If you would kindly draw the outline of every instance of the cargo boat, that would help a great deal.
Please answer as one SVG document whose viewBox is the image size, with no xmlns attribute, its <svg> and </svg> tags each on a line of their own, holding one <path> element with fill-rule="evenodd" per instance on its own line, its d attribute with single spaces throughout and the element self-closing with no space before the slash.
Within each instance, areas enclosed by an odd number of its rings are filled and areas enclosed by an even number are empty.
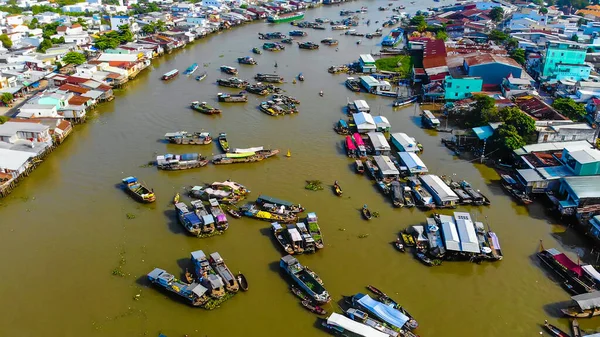
<svg viewBox="0 0 600 337">
<path fill-rule="evenodd" d="M 587 282 L 584 276 L 584 272 L 581 265 L 577 264 L 564 254 L 553 248 L 547 249 L 543 249 L 536 254 L 544 266 L 548 268 L 555 273 L 563 287 L 568 291 L 576 295 L 591 293 L 597 290 L 592 282 Z"/>
<path fill-rule="evenodd" d="M 421 116 L 422 125 L 427 128 L 436 130 L 440 126 L 440 122 L 439 120 L 431 111 L 427 110 L 423 110 L 423 112 Z"/>
<path fill-rule="evenodd" d="M 281 83 L 285 82 L 283 77 L 276 74 L 259 73 L 253 78 L 256 80 L 261 82 L 272 83 Z"/>
<path fill-rule="evenodd" d="M 169 80 L 175 77 L 179 74 L 179 70 L 178 72 L 177 68 L 166 73 L 162 76 L 162 80 Z"/>
<path fill-rule="evenodd" d="M 249 84 L 247 81 L 240 79 L 236 77 L 230 77 L 232 78 L 224 79 L 218 79 L 217 82 L 218 85 L 228 87 L 241 89 L 245 89 Z"/>
<path fill-rule="evenodd" d="M 200 218 L 202 227 L 202 234 L 210 234 L 214 232 L 216 228 L 215 225 L 215 218 L 207 210 L 204 204 L 201 200 L 195 200 L 190 203 L 192 206 L 196 215 Z"/>
<path fill-rule="evenodd" d="M 287 231 L 277 222 L 272 222 L 271 225 L 274 237 L 281 246 L 286 253 L 291 255 L 294 254 L 294 250 L 291 245 L 284 232 Z"/>
<path fill-rule="evenodd" d="M 262 48 L 265 50 L 270 51 L 280 51 L 285 50 L 285 46 L 279 43 L 273 42 L 266 42 L 268 43 L 264 43 Z"/>
<path fill-rule="evenodd" d="M 270 23 L 281 23 L 304 19 L 304 12 L 299 12 L 295 13 L 292 13 L 280 15 L 271 15 L 267 17 L 267 21 Z"/>
<path fill-rule="evenodd" d="M 314 272 L 310 272 L 303 266 L 299 263 L 297 259 L 290 255 L 288 255 L 281 258 L 280 262 L 280 266 L 287 274 L 291 276 L 292 280 L 298 285 L 316 302 L 320 304 L 324 304 L 330 302 L 331 298 L 328 292 L 327 292 Z"/>
<path fill-rule="evenodd" d="M 417 96 L 413 96 L 409 97 L 401 98 L 395 100 L 393 103 L 393 107 L 400 107 L 411 104 L 417 102 L 418 98 Z"/>
<path fill-rule="evenodd" d="M 238 63 L 242 64 L 251 65 L 257 65 L 257 61 L 252 58 L 253 57 L 246 56 L 245 57 L 241 57 L 237 59 Z"/>
<path fill-rule="evenodd" d="M 131 176 L 123 179 L 122 178 L 122 182 L 124 186 L 126 191 L 136 200 L 140 202 L 147 203 L 153 203 L 156 199 L 154 192 L 143 184 L 139 182 L 137 178 Z"/>
<path fill-rule="evenodd" d="M 234 75 L 234 76 L 238 74 L 238 70 L 234 67 L 224 65 L 220 67 L 221 72 L 223 72 L 230 75 Z"/>
<path fill-rule="evenodd" d="M 193 306 L 202 306 L 206 304 L 209 299 L 206 293 L 207 293 L 208 289 L 198 283 L 186 284 L 177 279 L 171 274 L 167 273 L 164 269 L 156 268 L 154 270 L 147 274 L 147 276 L 150 282 L 185 299 L 189 303 Z"/>
<path fill-rule="evenodd" d="M 209 261 L 202 249 L 197 251 L 191 252 L 191 260 L 196 278 L 200 284 L 207 288 L 210 292 L 210 296 L 216 299 L 224 297 L 226 293 L 224 281 L 215 271 L 211 266 Z"/>
<path fill-rule="evenodd" d="M 177 217 L 181 225 L 190 233 L 194 235 L 199 236 L 204 232 L 209 232 L 204 229 L 203 220 L 194 210 L 190 210 L 186 204 L 182 202 L 177 202 L 174 207 L 177 214 Z"/>
<path fill-rule="evenodd" d="M 404 32 L 403 29 L 398 27 L 391 30 L 389 34 L 382 39 L 381 45 L 384 47 L 394 47 L 396 46 L 402 41 Z"/>
<path fill-rule="evenodd" d="M 198 153 L 190 153 L 178 155 L 170 154 L 160 155 L 156 157 L 156 162 L 158 169 L 167 170 L 182 170 L 195 168 L 202 167 L 207 165 L 209 161 L 205 157 Z"/>
<path fill-rule="evenodd" d="M 248 97 L 243 91 L 238 94 L 218 93 L 217 96 L 218 96 L 218 100 L 219 102 L 238 103 L 243 103 L 248 101 Z"/>
<path fill-rule="evenodd" d="M 317 50 L 319 47 L 319 45 L 309 41 L 308 42 L 304 42 L 300 43 L 299 41 L 298 45 L 300 49 Z"/>
<path fill-rule="evenodd" d="M 230 148 L 230 147 L 227 140 L 227 134 L 225 133 L 220 133 L 218 137 L 219 146 L 221 147 L 222 151 L 226 153 L 229 152 Z"/>
<path fill-rule="evenodd" d="M 348 77 L 346 81 L 345 82 L 346 87 L 352 91 L 355 92 L 359 92 L 361 91 L 360 84 L 360 80 L 357 79 L 353 77 Z"/>
<path fill-rule="evenodd" d="M 324 248 L 324 244 L 321 231 L 320 228 L 318 224 L 318 219 L 315 212 L 311 212 L 307 214 L 306 223 L 308 226 L 309 235 L 311 236 L 314 241 L 314 242 L 316 249 L 322 249 Z"/>
<path fill-rule="evenodd" d="M 572 296 L 573 305 L 565 309 L 561 309 L 562 313 L 568 317 L 579 318 L 589 318 L 600 315 L 600 290 L 595 292 Z"/>
<path fill-rule="evenodd" d="M 290 31 L 288 35 L 290 36 L 303 37 L 308 35 L 305 31 L 299 30 L 292 30 L 294 31 Z"/>
<path fill-rule="evenodd" d="M 216 229 L 220 231 L 224 231 L 228 229 L 229 226 L 227 218 L 220 205 L 218 200 L 216 199 L 209 199 L 210 211 L 216 223 Z"/>
<path fill-rule="evenodd" d="M 260 161 L 264 159 L 268 158 L 279 153 L 279 150 L 276 149 L 272 150 L 264 150 L 260 152 L 230 153 L 215 155 L 212 160 L 212 163 L 216 165 L 226 164 L 243 163 L 248 163 Z"/>
<path fill-rule="evenodd" d="M 388 305 L 372 298 L 366 294 L 359 293 L 351 297 L 351 304 L 381 320 L 392 328 L 399 329 L 412 329 L 418 324 L 412 318 L 396 308 L 393 304 Z"/>
<path fill-rule="evenodd" d="M 243 215 L 254 219 L 272 222 L 276 221 L 282 223 L 292 223 L 297 221 L 297 217 L 292 214 L 280 215 L 282 214 L 275 214 L 267 211 L 263 211 L 257 208 L 257 206 L 253 204 L 246 204 L 239 209 L 243 212 Z"/>
<path fill-rule="evenodd" d="M 208 132 L 197 132 L 177 131 L 179 132 L 166 133 L 164 138 L 168 141 L 173 144 L 184 145 L 207 145 L 211 143 L 213 139 Z"/>
<path fill-rule="evenodd" d="M 259 195 L 256 201 L 256 204 L 262 207 L 268 204 L 274 205 L 278 207 L 283 207 L 283 209 L 293 213 L 300 213 L 304 211 L 304 208 L 299 204 L 294 204 L 288 201 L 283 200 L 275 198 L 265 195 Z"/>
<path fill-rule="evenodd" d="M 195 101 L 191 103 L 191 107 L 192 109 L 205 114 L 209 115 L 220 114 L 222 110 L 213 107 L 205 102 L 203 102 Z"/>
<path fill-rule="evenodd" d="M 210 253 L 209 260 L 210 264 L 212 267 L 223 280 L 225 282 L 225 286 L 227 291 L 235 293 L 239 291 L 239 285 L 236 278 L 229 269 L 226 265 L 223 259 L 218 252 Z"/>
</svg>

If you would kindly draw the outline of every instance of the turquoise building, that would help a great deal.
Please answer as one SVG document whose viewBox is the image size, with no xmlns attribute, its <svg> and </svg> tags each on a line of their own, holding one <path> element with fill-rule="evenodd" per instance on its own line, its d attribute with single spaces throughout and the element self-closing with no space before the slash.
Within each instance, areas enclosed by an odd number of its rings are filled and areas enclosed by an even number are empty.
<svg viewBox="0 0 600 337">
<path fill-rule="evenodd" d="M 451 76 L 446 76 L 444 81 L 445 93 L 445 100 L 458 100 L 466 98 L 471 97 L 473 92 L 478 92 L 482 91 L 483 80 L 478 77 L 470 77 L 454 78 Z"/>
<path fill-rule="evenodd" d="M 542 67 L 542 76 L 547 78 L 556 80 L 567 79 L 578 81 L 588 79 L 591 71 L 591 67 L 585 64 L 585 59 L 587 51 L 586 46 L 572 42 L 548 42 L 546 45 L 547 48 Z"/>
<path fill-rule="evenodd" d="M 585 176 L 600 175 L 600 152 L 596 150 L 584 148 L 584 149 L 573 151 L 566 149 L 563 150 L 561 159 L 565 165 L 567 167 L 572 171 L 574 176 Z"/>
</svg>

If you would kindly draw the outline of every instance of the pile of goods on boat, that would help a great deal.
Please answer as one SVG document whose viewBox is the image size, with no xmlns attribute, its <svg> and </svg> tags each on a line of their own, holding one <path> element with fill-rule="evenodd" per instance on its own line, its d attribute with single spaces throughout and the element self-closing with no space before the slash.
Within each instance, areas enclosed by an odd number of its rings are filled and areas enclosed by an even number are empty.
<svg viewBox="0 0 600 337">
<path fill-rule="evenodd" d="M 319 48 L 319 45 L 309 41 L 307 42 L 299 42 L 298 45 L 300 49 L 304 49 L 315 50 Z"/>
<path fill-rule="evenodd" d="M 259 73 L 255 75 L 254 79 L 261 82 L 272 83 L 284 83 L 284 79 L 282 76 L 275 74 Z"/>
<path fill-rule="evenodd" d="M 191 197 L 207 201 L 211 199 L 216 199 L 222 204 L 235 204 L 245 199 L 245 198 L 250 191 L 244 186 L 238 183 L 231 181 L 226 181 L 222 182 L 214 182 L 205 186 L 194 186 L 190 189 L 189 194 Z"/>
<path fill-rule="evenodd" d="M 196 200 L 191 202 L 191 211 L 184 202 L 179 202 L 175 203 L 175 209 L 180 223 L 189 233 L 198 237 L 207 237 L 227 230 L 229 226 L 227 218 L 222 209 L 217 199 L 208 199 L 209 205 L 204 205 L 203 200 Z"/>
<path fill-rule="evenodd" d="M 182 170 L 202 167 L 206 166 L 209 162 L 206 158 L 199 153 L 188 153 L 186 154 L 177 155 L 175 154 L 170 154 L 160 155 L 156 157 L 156 164 L 158 169 L 167 170 Z"/>
<path fill-rule="evenodd" d="M 217 84 L 221 86 L 235 88 L 242 89 L 246 89 L 247 86 L 249 86 L 249 82 L 238 78 L 236 77 L 229 77 L 231 78 L 223 79 L 219 79 L 217 80 Z"/>
<path fill-rule="evenodd" d="M 235 149 L 224 154 L 218 154 L 212 157 L 212 164 L 218 165 L 240 163 L 248 163 L 261 161 L 268 158 L 274 156 L 279 153 L 279 149 L 265 149 L 262 147 L 254 147 L 256 148 L 239 149 Z"/>
<path fill-rule="evenodd" d="M 303 222 L 299 222 L 285 225 L 283 226 L 277 222 L 272 222 L 271 225 L 273 235 L 284 251 L 288 254 L 292 255 L 294 254 L 313 253 L 325 247 L 324 246 L 321 232 L 316 214 L 311 212 L 307 214 L 306 218 Z"/>
<path fill-rule="evenodd" d="M 266 84 L 259 82 L 258 83 L 248 86 L 246 89 L 247 92 L 263 96 L 269 95 L 267 94 L 271 93 L 278 93 L 282 92 L 282 89 L 272 84 Z"/>
<path fill-rule="evenodd" d="M 317 314 L 318 315 L 325 315 L 327 314 L 326 310 L 321 307 L 314 302 L 303 290 L 293 285 L 290 288 L 291 292 L 300 299 L 301 303 L 302 306 L 313 313 Z"/>
<path fill-rule="evenodd" d="M 208 310 L 212 310 L 219 307 L 219 305 L 231 298 L 240 290 L 244 291 L 248 291 L 248 283 L 246 277 L 241 273 L 234 275 L 227 266 L 221 256 L 218 252 L 211 253 L 208 258 L 202 250 L 191 252 L 191 261 L 193 268 L 193 274 L 186 269 L 185 276 L 185 281 L 177 279 L 174 275 L 167 273 L 164 269 L 156 268 L 147 274 L 148 280 L 153 284 L 159 287 L 176 294 L 185 299 L 187 303 L 197 307 L 201 307 Z"/>
<path fill-rule="evenodd" d="M 220 102 L 239 103 L 243 103 L 248 101 L 248 97 L 246 93 L 244 92 L 240 92 L 239 94 L 219 93 L 217 95 L 219 103 Z"/>
<path fill-rule="evenodd" d="M 264 195 L 260 195 L 254 203 L 249 203 L 241 207 L 240 209 L 244 214 L 242 215 L 264 221 L 284 223 L 295 223 L 298 219 L 297 213 L 303 212 L 304 208 L 299 204 L 297 205 L 287 201 L 271 197 Z M 316 214 L 313 219 L 316 221 Z"/>
<path fill-rule="evenodd" d="M 253 59 L 253 58 L 249 56 L 244 56 L 246 57 L 241 57 L 237 59 L 238 63 L 242 64 L 251 65 L 257 65 L 257 61 Z"/>
<path fill-rule="evenodd" d="M 122 179 L 122 183 L 124 187 L 126 192 L 131 195 L 134 199 L 140 202 L 147 203 L 153 203 L 156 199 L 154 192 L 144 184 L 138 181 L 137 177 L 130 176 Z"/>
<path fill-rule="evenodd" d="M 220 67 L 221 72 L 231 75 L 235 75 L 234 76 L 238 74 L 238 70 L 234 67 L 224 65 Z"/>
<path fill-rule="evenodd" d="M 280 266 L 291 278 L 294 283 L 302 290 L 306 293 L 311 300 L 318 304 L 325 304 L 330 302 L 331 298 L 324 286 L 323 282 L 316 273 L 301 265 L 297 259 L 290 255 L 286 255 L 280 259 Z"/>
<path fill-rule="evenodd" d="M 195 110 L 204 114 L 210 115 L 219 114 L 221 113 L 221 110 L 213 107 L 206 102 L 203 102 L 195 101 L 191 103 L 191 108 Z"/>
<path fill-rule="evenodd" d="M 259 39 L 264 40 L 284 39 L 286 38 L 286 35 L 280 32 L 272 32 L 270 33 L 258 33 L 259 37 Z"/>
<path fill-rule="evenodd" d="M 454 212 L 453 216 L 438 214 L 426 219 L 426 224 L 412 226 L 401 234 L 401 238 L 405 247 L 415 247 L 415 257 L 424 264 L 428 266 L 440 265 L 442 261 L 468 261 L 478 263 L 485 261 L 499 261 L 503 257 L 498 238 L 494 232 L 487 230 L 482 222 L 472 221 L 469 213 L 463 212 Z"/>
<path fill-rule="evenodd" d="M 578 262 L 574 262 L 567 256 L 556 249 L 552 248 L 545 250 L 540 241 L 540 250 L 537 254 L 537 256 L 545 267 L 555 274 L 555 276 L 562 287 L 570 293 L 576 295 L 587 295 L 595 293 L 600 289 L 599 273 L 592 265 L 582 265 Z"/>
<path fill-rule="evenodd" d="M 212 138 L 208 132 L 195 132 L 180 131 L 176 132 L 166 133 L 164 137 L 169 143 L 183 145 L 207 145 L 212 143 Z"/>
<path fill-rule="evenodd" d="M 274 42 L 270 42 L 268 43 L 264 43 L 262 47 L 264 50 L 271 51 L 280 51 L 285 50 L 285 46 L 280 43 Z"/>
<path fill-rule="evenodd" d="M 292 103 L 298 100 L 291 100 L 291 97 L 277 94 L 276 93 L 271 100 L 267 101 L 261 102 L 259 109 L 263 112 L 271 116 L 277 116 L 290 114 L 294 114 L 299 112 L 296 106 L 297 103 Z"/>
<path fill-rule="evenodd" d="M 332 66 L 328 68 L 328 72 L 334 74 L 341 73 L 345 73 L 349 72 L 350 68 L 346 65 L 339 65 L 335 66 Z"/>
<path fill-rule="evenodd" d="M 320 41 L 320 42 L 328 46 L 337 46 L 339 43 L 339 41 L 335 39 L 331 38 L 326 38 Z"/>
</svg>

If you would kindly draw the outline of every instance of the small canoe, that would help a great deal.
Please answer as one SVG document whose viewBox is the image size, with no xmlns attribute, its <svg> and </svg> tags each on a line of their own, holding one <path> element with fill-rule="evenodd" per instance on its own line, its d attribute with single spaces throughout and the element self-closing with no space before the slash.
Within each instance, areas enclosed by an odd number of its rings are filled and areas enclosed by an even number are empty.
<svg viewBox="0 0 600 337">
<path fill-rule="evenodd" d="M 191 284 L 194 281 L 193 278 L 192 274 L 187 270 L 187 267 L 186 269 L 185 276 L 187 283 Z"/>
<path fill-rule="evenodd" d="M 564 332 L 555 326 L 551 324 L 549 324 L 547 320 L 544 323 L 545 328 L 549 331 L 552 336 L 559 337 L 570 337 L 570 335 Z"/>
<path fill-rule="evenodd" d="M 301 302 L 302 306 L 314 313 L 320 315 L 326 315 L 327 313 L 324 309 L 318 306 L 313 306 L 310 300 L 305 300 Z"/>
<path fill-rule="evenodd" d="M 308 300 L 309 298 L 301 289 L 297 287 L 292 285 L 290 288 L 291 292 L 303 301 Z"/>
<path fill-rule="evenodd" d="M 401 234 L 402 240 L 404 243 L 404 245 L 408 247 L 415 246 L 415 244 L 416 244 L 413 236 L 412 235 L 405 232 L 402 232 Z"/>
<path fill-rule="evenodd" d="M 403 244 L 400 239 L 401 238 L 397 238 L 396 242 L 394 244 L 395 246 L 399 251 L 404 253 L 405 252 L 405 248 Z"/>
<path fill-rule="evenodd" d="M 368 285 L 367 288 L 369 290 L 375 294 L 382 297 L 387 297 L 387 295 L 382 291 L 375 287 L 371 285 Z"/>
<path fill-rule="evenodd" d="M 229 152 L 230 148 L 227 139 L 227 134 L 225 133 L 220 133 L 218 137 L 218 141 L 221 148 L 225 153 Z"/>
<path fill-rule="evenodd" d="M 139 181 L 136 177 L 131 176 L 122 179 L 122 183 L 124 186 L 126 191 L 135 199 L 140 202 L 146 203 L 150 203 L 155 202 L 156 198 L 153 190 L 149 188 Z"/>
<path fill-rule="evenodd" d="M 578 321 L 575 319 L 574 318 L 571 322 L 572 337 L 582 337 L 582 335 L 580 327 Z"/>
<path fill-rule="evenodd" d="M 417 252 L 416 255 L 417 259 L 423 263 L 424 265 L 429 266 L 433 266 L 433 261 L 429 258 L 423 253 L 421 252 Z"/>
<path fill-rule="evenodd" d="M 196 80 L 199 81 L 201 81 L 207 77 L 207 72 L 204 72 L 200 74 L 201 75 L 196 76 Z"/>
<path fill-rule="evenodd" d="M 363 216 L 366 220 L 370 220 L 372 217 L 370 210 L 365 205 L 362 209 L 361 211 Z"/>
<path fill-rule="evenodd" d="M 333 186 L 334 190 L 334 193 L 338 196 L 342 196 L 343 191 L 342 190 L 337 181 L 335 181 Z"/>
<path fill-rule="evenodd" d="M 233 217 L 237 219 L 241 218 L 242 215 L 236 210 L 235 210 L 231 208 L 227 208 L 227 213 L 231 215 Z"/>
<path fill-rule="evenodd" d="M 242 291 L 248 291 L 248 284 L 247 280 L 244 275 L 240 272 L 238 272 L 237 279 L 237 280 Z"/>
</svg>

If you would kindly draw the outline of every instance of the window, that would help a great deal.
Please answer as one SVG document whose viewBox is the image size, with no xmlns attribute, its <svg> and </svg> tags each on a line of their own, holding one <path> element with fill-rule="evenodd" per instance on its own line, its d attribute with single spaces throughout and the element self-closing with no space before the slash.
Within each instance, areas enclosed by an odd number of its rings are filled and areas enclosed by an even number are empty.
<svg viewBox="0 0 600 337">
<path fill-rule="evenodd" d="M 466 89 L 470 89 L 470 86 L 466 86 Z"/>
<path fill-rule="evenodd" d="M 457 89 L 459 89 L 461 87 L 457 85 L 456 88 Z"/>
<path fill-rule="evenodd" d="M 458 95 L 458 93 L 455 93 L 455 97 L 459 96 Z"/>
<path fill-rule="evenodd" d="M 561 140 L 564 141 L 566 137 L 564 134 L 562 137 L 561 135 Z"/>
<path fill-rule="evenodd" d="M 577 135 L 573 135 L 572 137 L 572 141 L 578 140 L 577 139 Z"/>
<path fill-rule="evenodd" d="M 561 53 L 561 56 L 564 56 L 564 53 Z"/>
</svg>

